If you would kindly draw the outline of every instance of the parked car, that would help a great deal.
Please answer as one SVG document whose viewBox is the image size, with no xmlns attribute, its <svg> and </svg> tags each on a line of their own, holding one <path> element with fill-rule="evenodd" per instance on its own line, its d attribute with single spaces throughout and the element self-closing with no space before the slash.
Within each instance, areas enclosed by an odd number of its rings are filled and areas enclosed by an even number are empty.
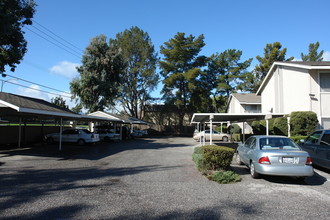
<svg viewBox="0 0 330 220">
<path fill-rule="evenodd" d="M 253 178 L 258 178 L 260 174 L 282 176 L 291 176 L 303 179 L 308 176 L 312 176 L 314 172 L 312 166 L 312 161 L 309 154 L 305 151 L 301 150 L 300 147 L 289 138 L 282 136 L 250 136 L 244 144 L 239 144 L 236 157 L 237 163 L 244 164 L 250 168 L 250 173 Z"/>
<path fill-rule="evenodd" d="M 65 142 L 76 143 L 80 145 L 84 145 L 86 143 L 94 143 L 99 141 L 99 135 L 97 134 L 95 134 L 86 129 L 67 129 L 63 131 L 62 132 L 62 142 Z M 60 138 L 60 133 L 52 133 L 46 135 L 46 142 L 48 143 L 59 142 Z"/>
<path fill-rule="evenodd" d="M 213 130 L 212 140 L 217 141 L 223 141 L 227 142 L 227 141 L 231 140 L 231 135 L 224 133 L 220 133 L 217 131 Z M 206 130 L 204 131 L 200 131 L 202 132 L 195 131 L 193 137 L 194 140 L 199 141 L 201 137 L 205 137 L 206 142 L 207 141 L 210 140 L 210 130 Z"/>
<path fill-rule="evenodd" d="M 109 141 L 119 141 L 120 139 L 120 134 L 114 133 L 108 130 L 96 130 L 95 133 L 99 135 L 100 139 L 100 140 Z"/>
<path fill-rule="evenodd" d="M 132 130 L 134 131 L 129 134 L 134 138 L 137 137 L 142 137 L 148 135 L 148 134 L 147 130 Z"/>
<path fill-rule="evenodd" d="M 314 164 L 327 169 L 330 169 L 330 130 L 318 130 L 309 135 L 305 140 L 301 140 L 300 146 L 301 148 L 309 153 L 312 159 Z"/>
</svg>

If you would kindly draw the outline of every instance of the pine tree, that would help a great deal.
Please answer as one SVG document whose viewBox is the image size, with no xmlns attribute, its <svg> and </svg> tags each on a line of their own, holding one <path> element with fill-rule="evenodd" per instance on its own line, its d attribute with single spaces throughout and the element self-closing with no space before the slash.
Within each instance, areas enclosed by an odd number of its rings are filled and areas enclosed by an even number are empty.
<svg viewBox="0 0 330 220">
<path fill-rule="evenodd" d="M 314 43 L 310 43 L 309 46 L 309 53 L 305 55 L 302 52 L 301 55 L 301 59 L 306 62 L 309 61 L 317 61 L 315 62 L 323 61 L 323 57 L 322 57 L 324 52 L 323 50 L 318 53 L 319 46 L 320 46 L 319 42 Z"/>
</svg>

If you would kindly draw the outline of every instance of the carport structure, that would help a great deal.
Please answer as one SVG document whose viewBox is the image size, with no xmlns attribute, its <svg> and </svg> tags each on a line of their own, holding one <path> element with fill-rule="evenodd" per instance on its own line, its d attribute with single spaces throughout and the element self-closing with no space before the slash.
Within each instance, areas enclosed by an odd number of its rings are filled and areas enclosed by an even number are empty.
<svg viewBox="0 0 330 220">
<path fill-rule="evenodd" d="M 109 121 L 113 121 L 116 124 L 129 124 L 131 129 L 131 132 L 133 132 L 133 125 L 147 125 L 151 123 L 147 122 L 146 122 L 133 117 L 124 117 L 112 114 L 107 112 L 101 111 L 95 111 L 97 112 L 90 113 L 89 116 L 100 117 L 108 119 Z M 122 128 L 121 131 L 122 133 Z"/>
<path fill-rule="evenodd" d="M 226 122 L 235 123 L 239 122 L 243 122 L 243 141 L 245 141 L 245 122 L 259 120 L 266 120 L 266 135 L 269 135 L 269 131 L 268 120 L 272 118 L 281 117 L 285 116 L 283 115 L 285 114 L 275 114 L 255 113 L 194 113 L 191 122 L 191 124 L 198 124 L 199 126 L 199 131 L 201 131 L 202 127 L 205 128 L 205 124 L 210 124 L 210 134 L 214 133 L 213 132 L 212 130 L 213 124 L 217 124 Z M 212 135 L 210 135 L 210 146 L 212 143 Z"/>
<path fill-rule="evenodd" d="M 62 140 L 62 136 L 63 120 L 72 121 L 109 121 L 109 119 L 100 117 L 84 115 L 80 115 L 73 112 L 67 109 L 58 106 L 48 102 L 44 100 L 28 97 L 12 94 L 8 93 L 0 92 L 0 118 L 6 117 L 7 118 L 15 118 L 19 119 L 18 142 L 18 147 L 21 147 L 21 130 L 22 120 L 25 119 L 51 120 L 56 120 L 60 121 L 60 140 Z M 59 142 L 59 150 L 63 149 L 62 148 L 62 141 Z"/>
</svg>

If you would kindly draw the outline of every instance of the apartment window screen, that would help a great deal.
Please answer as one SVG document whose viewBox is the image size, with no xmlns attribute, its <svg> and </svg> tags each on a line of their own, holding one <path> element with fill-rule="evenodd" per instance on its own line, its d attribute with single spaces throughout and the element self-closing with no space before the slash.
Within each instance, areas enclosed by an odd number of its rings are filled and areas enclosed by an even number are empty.
<svg viewBox="0 0 330 220">
<path fill-rule="evenodd" d="M 330 73 L 320 73 L 320 82 L 321 92 L 330 92 Z"/>
</svg>

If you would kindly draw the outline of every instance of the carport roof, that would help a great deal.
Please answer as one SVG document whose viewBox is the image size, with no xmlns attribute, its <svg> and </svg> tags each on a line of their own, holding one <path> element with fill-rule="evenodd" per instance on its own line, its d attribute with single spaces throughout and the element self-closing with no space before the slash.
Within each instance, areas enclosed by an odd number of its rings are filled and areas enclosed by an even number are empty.
<svg viewBox="0 0 330 220">
<path fill-rule="evenodd" d="M 150 123 L 143 121 L 133 117 L 124 117 L 112 114 L 107 112 L 101 111 L 97 111 L 92 113 L 91 113 L 88 115 L 93 116 L 104 117 L 111 121 L 115 121 L 124 123 L 125 124 L 150 124 Z"/>
<path fill-rule="evenodd" d="M 275 114 L 255 113 L 205 113 L 194 113 L 192 118 L 191 123 L 202 123 L 209 122 L 211 117 L 213 117 L 212 121 L 214 122 L 212 123 L 220 122 L 224 122 L 228 121 L 233 122 L 239 122 L 257 120 L 262 120 L 270 118 L 281 117 L 285 115 L 283 114 Z"/>
<path fill-rule="evenodd" d="M 29 116 L 51 118 L 61 118 L 75 120 L 109 120 L 105 118 L 84 115 L 80 115 L 73 112 L 67 109 L 58 106 L 41 99 L 34 98 L 23 96 L 13 94 L 9 93 L 0 92 L 0 108 L 2 109 L 0 112 L 0 116 L 14 116 L 18 117 L 25 116 Z"/>
</svg>

